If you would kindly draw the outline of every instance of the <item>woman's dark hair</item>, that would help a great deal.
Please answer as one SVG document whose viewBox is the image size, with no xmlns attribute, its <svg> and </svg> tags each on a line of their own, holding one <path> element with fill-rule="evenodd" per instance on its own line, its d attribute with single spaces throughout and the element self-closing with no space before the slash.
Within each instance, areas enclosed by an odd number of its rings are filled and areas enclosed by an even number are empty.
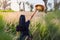
<svg viewBox="0 0 60 40">
<path fill-rule="evenodd" d="M 25 26 L 25 16 L 23 15 L 21 15 L 19 21 L 19 25 L 21 26 Z"/>
</svg>

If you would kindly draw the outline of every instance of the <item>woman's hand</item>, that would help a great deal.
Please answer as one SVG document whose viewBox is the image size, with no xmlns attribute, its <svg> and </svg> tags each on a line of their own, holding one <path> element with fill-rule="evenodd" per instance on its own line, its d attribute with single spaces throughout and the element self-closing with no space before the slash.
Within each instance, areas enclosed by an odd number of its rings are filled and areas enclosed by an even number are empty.
<svg viewBox="0 0 60 40">
<path fill-rule="evenodd" d="M 19 34 L 19 32 L 16 32 L 16 36 L 20 35 Z"/>
</svg>

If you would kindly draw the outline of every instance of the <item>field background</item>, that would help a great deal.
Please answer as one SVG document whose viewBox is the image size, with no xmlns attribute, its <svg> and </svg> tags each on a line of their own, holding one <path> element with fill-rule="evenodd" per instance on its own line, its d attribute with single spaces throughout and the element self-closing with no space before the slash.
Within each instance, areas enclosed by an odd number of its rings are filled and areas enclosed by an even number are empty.
<svg viewBox="0 0 60 40">
<path fill-rule="evenodd" d="M 30 34 L 31 32 L 33 36 L 33 40 L 60 40 L 60 10 L 55 11 L 49 12 L 46 14 L 43 12 L 36 13 L 32 20 L 31 21 L 29 29 L 30 29 Z M 0 40 L 14 40 L 17 39 L 15 38 L 19 36 L 16 36 L 16 26 L 18 23 L 20 15 L 22 14 L 26 16 L 26 21 L 30 18 L 33 13 L 34 12 L 0 12 L 0 29 L 1 33 L 0 31 L 1 37 L 0 35 Z"/>
</svg>

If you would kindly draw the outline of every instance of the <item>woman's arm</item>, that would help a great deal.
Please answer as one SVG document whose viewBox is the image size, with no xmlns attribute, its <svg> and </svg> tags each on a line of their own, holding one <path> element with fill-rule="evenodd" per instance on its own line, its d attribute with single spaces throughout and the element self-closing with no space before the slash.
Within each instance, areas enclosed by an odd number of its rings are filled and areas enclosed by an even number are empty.
<svg viewBox="0 0 60 40">
<path fill-rule="evenodd" d="M 36 9 L 35 11 L 32 15 L 29 20 L 31 20 L 37 11 Z"/>
</svg>

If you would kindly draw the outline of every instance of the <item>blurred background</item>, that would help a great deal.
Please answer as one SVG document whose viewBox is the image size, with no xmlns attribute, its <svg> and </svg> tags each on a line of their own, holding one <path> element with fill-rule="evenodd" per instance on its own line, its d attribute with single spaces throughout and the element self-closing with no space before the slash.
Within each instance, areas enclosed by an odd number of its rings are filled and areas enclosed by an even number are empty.
<svg viewBox="0 0 60 40">
<path fill-rule="evenodd" d="M 0 10 L 9 10 L 10 9 L 16 11 L 24 10 L 25 11 L 30 11 L 31 9 L 34 10 L 34 6 L 37 4 L 41 4 L 45 6 L 45 2 L 42 0 L 0 0 Z M 53 10 L 55 10 L 55 8 L 60 9 L 60 0 L 44 0 L 47 1 L 47 9 L 48 11 Z"/>
<path fill-rule="evenodd" d="M 35 10 L 35 5 L 39 4 L 44 6 L 44 11 L 42 12 L 37 12 L 32 19 L 30 25 L 29 26 L 30 34 L 34 35 L 33 36 L 33 40 L 60 40 L 60 0 L 0 0 L 0 40 L 17 40 L 15 39 L 21 35 L 19 33 L 19 36 L 16 36 L 16 26 L 17 26 L 19 22 L 19 18 L 21 14 L 25 15 L 26 19 L 26 21 L 29 19 L 34 12 Z"/>
</svg>

